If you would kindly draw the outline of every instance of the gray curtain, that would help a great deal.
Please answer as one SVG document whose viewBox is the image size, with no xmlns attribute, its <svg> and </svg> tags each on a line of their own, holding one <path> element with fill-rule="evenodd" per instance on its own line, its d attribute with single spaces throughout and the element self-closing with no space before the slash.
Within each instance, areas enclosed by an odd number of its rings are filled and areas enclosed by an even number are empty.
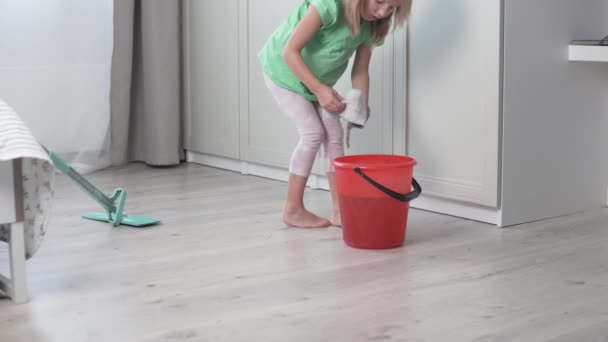
<svg viewBox="0 0 608 342">
<path fill-rule="evenodd" d="M 150 165 L 161 166 L 178 164 L 184 157 L 182 142 L 182 124 L 181 41 L 181 10 L 182 2 L 178 0 L 114 0 L 114 50 L 112 59 L 111 100 L 111 152 L 113 165 L 121 165 L 133 161 L 142 161 Z"/>
</svg>

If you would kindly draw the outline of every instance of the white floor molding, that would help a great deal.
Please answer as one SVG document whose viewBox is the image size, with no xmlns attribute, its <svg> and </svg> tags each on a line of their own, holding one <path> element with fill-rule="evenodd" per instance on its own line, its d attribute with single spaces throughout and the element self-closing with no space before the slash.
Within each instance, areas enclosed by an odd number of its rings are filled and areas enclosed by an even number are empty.
<svg viewBox="0 0 608 342">
<path fill-rule="evenodd" d="M 423 195 L 411 203 L 411 207 L 424 210 L 440 213 L 495 225 L 498 225 L 498 210 L 441 198 L 428 196 Z M 188 151 L 187 154 L 187 161 L 209 166 L 233 171 L 248 175 L 253 175 L 286 182 L 288 175 L 285 169 L 221 157 Z M 309 178 L 308 185 L 310 188 L 328 190 L 329 188 L 326 176 L 313 175 Z"/>
</svg>

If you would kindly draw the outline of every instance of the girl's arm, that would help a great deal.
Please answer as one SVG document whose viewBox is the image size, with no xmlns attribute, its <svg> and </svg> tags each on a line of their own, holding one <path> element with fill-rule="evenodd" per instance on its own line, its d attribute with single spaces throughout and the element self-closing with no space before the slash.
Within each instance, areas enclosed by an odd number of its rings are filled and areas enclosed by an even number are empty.
<svg viewBox="0 0 608 342">
<path fill-rule="evenodd" d="M 342 97 L 332 88 L 320 82 L 306 64 L 300 52 L 314 36 L 321 27 L 322 23 L 321 17 L 314 6 L 309 6 L 306 13 L 294 30 L 283 52 L 283 57 L 286 63 L 292 71 L 308 89 L 317 96 L 320 104 L 324 109 L 331 113 L 337 114 L 342 112 L 345 107 Z"/>
<path fill-rule="evenodd" d="M 372 47 L 365 45 L 360 45 L 357 50 L 354 63 L 351 74 L 352 86 L 355 89 L 359 89 L 362 93 L 363 99 L 369 115 L 369 105 L 368 101 L 369 95 L 369 66 L 371 59 L 372 51 Z"/>
</svg>

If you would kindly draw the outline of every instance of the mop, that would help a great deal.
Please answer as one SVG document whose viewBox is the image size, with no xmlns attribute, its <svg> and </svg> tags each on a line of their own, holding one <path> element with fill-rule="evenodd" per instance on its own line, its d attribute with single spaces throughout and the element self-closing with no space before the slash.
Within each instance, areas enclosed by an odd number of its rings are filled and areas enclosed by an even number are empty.
<svg viewBox="0 0 608 342">
<path fill-rule="evenodd" d="M 121 225 L 126 225 L 136 227 L 141 227 L 148 226 L 159 223 L 160 220 L 153 218 L 141 216 L 136 216 L 128 215 L 123 212 L 127 196 L 127 192 L 121 188 L 117 188 L 111 196 L 107 196 L 87 180 L 53 152 L 48 150 L 45 146 L 41 145 L 44 150 L 48 153 L 54 166 L 78 185 L 104 208 L 106 212 L 89 213 L 82 216 L 83 218 L 93 220 L 111 223 L 115 227 Z"/>
</svg>

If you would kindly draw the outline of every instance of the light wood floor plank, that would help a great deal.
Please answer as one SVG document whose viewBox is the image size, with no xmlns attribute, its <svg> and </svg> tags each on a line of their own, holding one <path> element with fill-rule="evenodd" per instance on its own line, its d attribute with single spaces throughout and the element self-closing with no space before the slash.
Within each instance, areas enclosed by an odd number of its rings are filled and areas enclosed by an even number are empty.
<svg viewBox="0 0 608 342">
<path fill-rule="evenodd" d="M 87 177 L 106 193 L 121 185 L 128 190 L 127 211 L 132 214 L 160 217 L 164 224 L 147 229 L 119 228 L 78 218 L 83 213 L 101 208 L 61 175 L 49 232 L 38 254 L 27 263 L 30 303 L 21 306 L 0 299 L 0 342 L 37 341 L 349 341 L 579 341 L 608 339 L 608 211 L 601 210 L 504 229 L 472 221 L 416 210 L 411 211 L 406 247 L 384 251 L 355 250 L 344 245 L 339 228 L 308 230 L 286 228 L 279 220 L 286 189 L 284 183 L 191 164 L 173 168 L 151 168 L 140 164 L 105 171 Z M 307 190 L 306 204 L 314 211 L 328 216 L 330 200 L 327 192 Z M 3 251 L 0 264 L 9 265 Z"/>
</svg>

